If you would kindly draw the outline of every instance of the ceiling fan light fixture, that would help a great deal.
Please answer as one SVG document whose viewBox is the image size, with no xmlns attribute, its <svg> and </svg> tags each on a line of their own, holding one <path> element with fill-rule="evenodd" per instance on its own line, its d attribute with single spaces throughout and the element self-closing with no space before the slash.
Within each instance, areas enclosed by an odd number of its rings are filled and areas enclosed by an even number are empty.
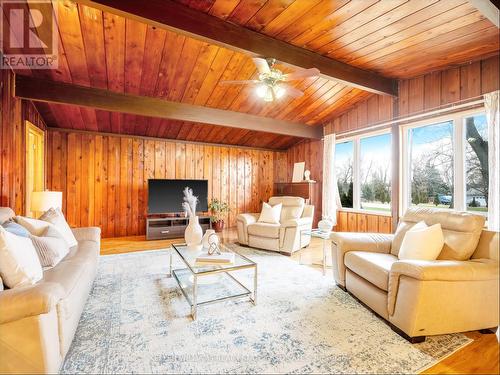
<svg viewBox="0 0 500 375">
<path fill-rule="evenodd" d="M 264 98 L 263 96 L 264 101 L 268 102 L 272 102 L 274 99 L 273 95 L 273 91 L 272 87 L 268 86 L 267 85 L 267 89 Z"/>
<path fill-rule="evenodd" d="M 274 92 L 277 99 L 279 99 L 284 96 L 286 90 L 283 87 L 277 86 L 274 87 Z"/>
<path fill-rule="evenodd" d="M 267 86 L 263 84 L 262 84 L 258 86 L 257 85 L 256 92 L 258 97 L 263 98 L 264 98 L 267 92 Z"/>
</svg>

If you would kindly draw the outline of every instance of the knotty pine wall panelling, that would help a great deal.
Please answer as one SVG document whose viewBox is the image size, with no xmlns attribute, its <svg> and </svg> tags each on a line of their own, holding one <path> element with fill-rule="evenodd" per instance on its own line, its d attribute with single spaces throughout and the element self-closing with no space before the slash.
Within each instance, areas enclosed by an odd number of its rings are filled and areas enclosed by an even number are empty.
<svg viewBox="0 0 500 375">
<path fill-rule="evenodd" d="M 1 87 L 0 100 L 0 206 L 5 207 L 10 207 L 18 214 L 25 215 L 25 120 L 29 121 L 43 130 L 46 130 L 46 125 L 34 106 L 31 102 L 16 98 L 12 95 L 14 80 L 14 75 L 9 71 L 4 69 L 0 69 L 0 83 Z"/>
<path fill-rule="evenodd" d="M 484 60 L 472 62 L 462 66 L 434 72 L 399 82 L 399 97 L 396 102 L 387 96 L 372 95 L 368 98 L 358 103 L 345 112 L 341 113 L 325 126 L 325 134 L 333 133 L 340 134 L 349 131 L 366 128 L 393 119 L 394 106 L 398 105 L 399 118 L 429 111 L 457 102 L 478 98 L 483 94 L 500 89 L 500 68 L 499 63 L 500 59 L 498 55 Z"/>
<path fill-rule="evenodd" d="M 267 201 L 272 194 L 274 179 L 274 162 L 280 152 L 252 149 L 178 142 L 131 137 L 112 136 L 89 133 L 60 131 L 51 129 L 48 133 L 48 148 L 52 164 L 47 177 L 48 185 L 51 190 L 63 191 L 63 207 L 70 226 L 100 226 L 104 237 L 111 237 L 141 235 L 145 233 L 145 219 L 147 212 L 147 179 L 152 178 L 207 179 L 209 183 L 209 199 L 216 198 L 226 201 L 231 205 L 231 211 L 226 218 L 226 225 L 235 226 L 236 215 L 243 212 L 260 212 L 262 201 Z"/>
</svg>

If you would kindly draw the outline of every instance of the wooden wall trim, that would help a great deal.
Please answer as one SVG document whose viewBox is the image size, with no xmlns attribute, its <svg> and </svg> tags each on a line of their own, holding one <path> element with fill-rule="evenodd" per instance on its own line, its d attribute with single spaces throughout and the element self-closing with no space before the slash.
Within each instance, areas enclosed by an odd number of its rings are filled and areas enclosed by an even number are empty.
<svg viewBox="0 0 500 375">
<path fill-rule="evenodd" d="M 75 133 L 88 134 L 98 136 L 111 136 L 115 137 L 136 139 L 145 140 L 171 141 L 171 142 L 187 144 L 193 144 L 205 146 L 213 146 L 233 148 L 242 149 L 254 150 L 267 151 L 281 153 L 286 153 L 286 150 L 278 150 L 259 147 L 249 146 L 243 146 L 227 144 L 215 143 L 182 140 L 161 138 L 159 137 L 142 136 L 134 135 L 121 134 L 105 132 L 90 131 L 86 130 L 71 129 L 52 127 L 47 127 L 47 131 L 53 131 L 67 133 Z"/>
<path fill-rule="evenodd" d="M 26 119 L 44 131 L 46 128 L 46 124 L 32 103 L 28 101 L 18 99 L 13 96 L 14 79 L 14 75 L 10 70 L 0 69 L 0 184 L 0 206 L 11 207 L 18 214 L 25 214 L 25 122 Z"/>
</svg>

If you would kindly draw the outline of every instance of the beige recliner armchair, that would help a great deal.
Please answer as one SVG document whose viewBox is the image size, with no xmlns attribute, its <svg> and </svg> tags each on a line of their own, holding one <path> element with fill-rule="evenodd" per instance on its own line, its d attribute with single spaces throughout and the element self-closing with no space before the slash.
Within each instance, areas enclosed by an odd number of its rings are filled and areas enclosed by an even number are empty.
<svg viewBox="0 0 500 375">
<path fill-rule="evenodd" d="M 314 212 L 314 206 L 305 204 L 305 200 L 300 197 L 283 197 L 271 197 L 268 203 L 272 206 L 281 203 L 283 205 L 279 224 L 259 223 L 258 221 L 260 213 L 253 213 L 239 214 L 237 217 L 237 226 L 238 240 L 240 244 L 262 249 L 280 252 L 290 254 L 310 244 L 310 236 L 306 235 L 301 236 L 300 232 L 305 229 L 311 229 L 312 227 Z"/>
<path fill-rule="evenodd" d="M 331 235 L 334 278 L 338 286 L 348 291 L 380 316 L 387 320 L 395 331 L 412 342 L 424 341 L 426 335 L 433 335 L 496 328 L 499 322 L 499 233 L 484 230 L 484 217 L 464 212 L 448 211 L 426 208 L 411 208 L 403 216 L 394 235 L 367 233 L 335 233 Z M 428 225 L 441 223 L 446 244 L 436 261 L 399 260 L 398 255 L 404 234 L 418 222 L 423 220 Z"/>
</svg>

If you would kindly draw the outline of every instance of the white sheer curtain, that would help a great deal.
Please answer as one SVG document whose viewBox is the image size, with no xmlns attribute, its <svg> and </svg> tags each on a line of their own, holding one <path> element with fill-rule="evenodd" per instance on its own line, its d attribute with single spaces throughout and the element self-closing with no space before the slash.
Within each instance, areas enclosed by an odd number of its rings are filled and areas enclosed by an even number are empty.
<svg viewBox="0 0 500 375">
<path fill-rule="evenodd" d="M 335 165 L 335 145 L 336 139 L 335 134 L 329 134 L 324 137 L 323 158 L 323 176 L 322 199 L 322 217 L 331 221 L 336 226 L 336 213 L 339 201 L 338 196 L 338 191 L 334 165 Z"/>
<path fill-rule="evenodd" d="M 488 215 L 488 229 L 498 231 L 500 230 L 500 183 L 499 179 L 500 159 L 500 100 L 500 91 L 484 94 L 486 114 L 488 126 L 488 149 L 489 179 Z"/>
</svg>

